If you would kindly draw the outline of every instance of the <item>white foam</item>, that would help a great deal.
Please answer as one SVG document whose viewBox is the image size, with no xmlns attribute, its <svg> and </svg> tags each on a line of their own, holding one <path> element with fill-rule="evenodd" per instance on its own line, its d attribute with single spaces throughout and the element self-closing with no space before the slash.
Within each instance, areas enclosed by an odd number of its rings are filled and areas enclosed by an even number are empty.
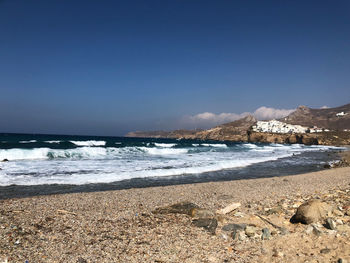
<svg viewBox="0 0 350 263">
<path fill-rule="evenodd" d="M 254 149 L 258 147 L 256 144 L 249 143 L 246 143 L 242 145 L 247 148 L 251 148 Z"/>
<path fill-rule="evenodd" d="M 106 145 L 106 142 L 104 141 L 89 140 L 87 141 L 69 141 L 78 146 L 102 146 Z"/>
<path fill-rule="evenodd" d="M 169 148 L 176 146 L 178 144 L 170 143 L 154 143 L 154 145 L 158 147 Z"/>
<path fill-rule="evenodd" d="M 216 147 L 223 148 L 227 148 L 227 145 L 225 144 L 209 144 L 203 143 L 205 144 L 201 144 L 202 146 L 209 147 Z"/>
<path fill-rule="evenodd" d="M 34 143 L 38 141 L 36 140 L 31 140 L 27 141 L 19 141 L 19 143 Z"/>
<path fill-rule="evenodd" d="M 147 153 L 153 155 L 170 155 L 183 154 L 188 152 L 188 149 L 181 149 L 163 148 L 164 149 L 157 148 L 139 147 L 138 148 Z"/>
<path fill-rule="evenodd" d="M 46 143 L 52 143 L 52 144 L 56 143 L 60 143 L 62 141 L 56 140 L 52 140 L 50 141 L 43 141 Z"/>
<path fill-rule="evenodd" d="M 7 159 L 11 161 L 14 160 L 26 160 L 43 159 L 47 159 L 47 153 L 48 153 L 50 149 L 49 148 L 45 148 L 25 149 L 19 149 L 15 148 L 13 149 L 1 149 L 0 152 L 0 160 Z"/>
</svg>

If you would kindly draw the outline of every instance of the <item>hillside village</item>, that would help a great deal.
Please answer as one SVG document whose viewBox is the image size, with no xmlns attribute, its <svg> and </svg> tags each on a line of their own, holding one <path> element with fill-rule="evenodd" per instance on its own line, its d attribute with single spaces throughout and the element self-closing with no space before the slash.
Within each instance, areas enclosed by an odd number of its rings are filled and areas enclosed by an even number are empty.
<svg viewBox="0 0 350 263">
<path fill-rule="evenodd" d="M 252 126 L 252 130 L 256 132 L 271 133 L 310 133 L 323 132 L 327 132 L 330 130 L 328 129 L 323 129 L 315 127 L 310 128 L 299 125 L 295 125 L 289 124 L 275 120 L 270 120 L 272 121 L 259 121 L 255 124 L 257 125 Z"/>
</svg>

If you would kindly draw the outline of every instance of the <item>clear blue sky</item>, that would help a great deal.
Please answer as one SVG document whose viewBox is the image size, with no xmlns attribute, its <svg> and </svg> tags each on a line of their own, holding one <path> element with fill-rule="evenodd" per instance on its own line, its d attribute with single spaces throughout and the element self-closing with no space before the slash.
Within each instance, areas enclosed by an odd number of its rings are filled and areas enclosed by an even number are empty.
<svg viewBox="0 0 350 263">
<path fill-rule="evenodd" d="M 270 1 L 184 0 L 134 1 L 14 0 L 0 0 L 0 132 L 60 133 L 71 134 L 122 135 L 131 130 L 147 130 L 171 127 L 171 122 L 183 116 L 207 112 L 219 113 L 224 112 L 234 113 L 251 112 L 261 106 L 289 109 L 302 105 L 313 107 L 338 106 L 350 102 L 350 1 L 304 1 Z"/>
</svg>

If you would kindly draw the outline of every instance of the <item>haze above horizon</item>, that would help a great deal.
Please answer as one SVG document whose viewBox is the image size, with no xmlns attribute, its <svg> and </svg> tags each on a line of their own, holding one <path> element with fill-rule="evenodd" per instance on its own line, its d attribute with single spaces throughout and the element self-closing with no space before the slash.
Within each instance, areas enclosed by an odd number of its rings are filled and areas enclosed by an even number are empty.
<svg viewBox="0 0 350 263">
<path fill-rule="evenodd" d="M 129 131 L 186 128 L 203 128 L 250 113 L 278 115 L 285 114 L 300 105 L 316 108 L 324 106 L 334 107 L 350 103 L 350 1 L 331 1 L 188 1 L 82 1 L 54 0 L 48 1 L 0 0 L 0 132 L 102 135 L 121 136 Z"/>
</svg>

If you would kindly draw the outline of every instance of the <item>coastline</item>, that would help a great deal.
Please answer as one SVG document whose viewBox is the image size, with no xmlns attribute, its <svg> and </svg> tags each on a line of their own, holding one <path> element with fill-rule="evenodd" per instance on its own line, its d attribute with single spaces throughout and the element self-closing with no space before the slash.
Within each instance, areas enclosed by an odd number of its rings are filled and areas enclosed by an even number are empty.
<svg viewBox="0 0 350 263">
<path fill-rule="evenodd" d="M 324 262 L 326 258 L 341 257 L 347 260 L 346 248 L 349 252 L 350 244 L 346 240 L 348 233 L 333 237 L 325 234 L 318 237 L 304 235 L 304 225 L 291 225 L 288 220 L 289 214 L 280 215 L 280 222 L 290 231 L 290 235 L 274 237 L 270 240 L 247 240 L 243 242 L 234 241 L 230 238 L 225 239 L 219 230 L 216 235 L 211 235 L 206 231 L 192 225 L 190 216 L 181 215 L 155 215 L 151 212 L 157 208 L 183 201 L 189 201 L 201 207 L 214 211 L 233 202 L 241 202 L 240 212 L 250 217 L 255 214 L 263 213 L 268 207 L 273 207 L 283 200 L 288 200 L 295 212 L 295 205 L 312 197 L 322 197 L 350 189 L 350 166 L 297 175 L 221 182 L 215 182 L 157 187 L 130 189 L 113 191 L 40 196 L 26 198 L 1 200 L 0 223 L 0 259 L 7 258 L 9 262 L 78 262 L 282 262 L 302 262 L 320 257 Z M 321 246 L 331 246 L 335 247 L 330 254 L 320 254 Z M 300 253 L 302 242 L 312 242 L 314 246 L 306 246 L 304 255 Z M 240 221 L 249 219 L 231 216 L 233 221 Z M 350 217 L 345 215 L 344 224 L 348 223 Z M 282 251 L 277 257 L 274 248 Z M 294 244 L 286 245 L 287 239 Z"/>
</svg>

